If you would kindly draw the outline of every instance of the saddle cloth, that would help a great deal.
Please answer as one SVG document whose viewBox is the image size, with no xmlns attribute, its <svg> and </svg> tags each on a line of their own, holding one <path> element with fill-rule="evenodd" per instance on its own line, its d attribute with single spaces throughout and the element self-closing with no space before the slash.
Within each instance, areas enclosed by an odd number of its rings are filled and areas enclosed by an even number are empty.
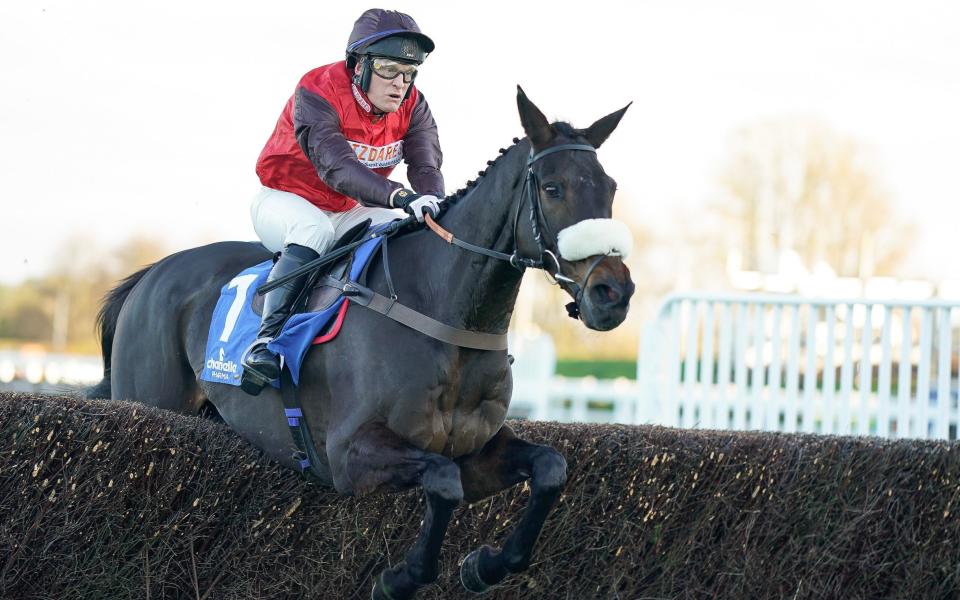
<svg viewBox="0 0 960 600">
<path fill-rule="evenodd" d="M 200 380 L 239 386 L 242 373 L 241 363 L 244 353 L 256 338 L 261 320 L 253 306 L 256 289 L 265 283 L 272 268 L 273 261 L 269 260 L 242 271 L 223 287 L 212 317 L 207 341 L 204 368 L 200 376 Z M 268 349 L 281 357 L 284 365 L 289 368 L 294 383 L 298 385 L 301 362 L 312 344 L 328 341 L 338 333 L 349 302 L 340 294 L 320 311 L 293 314 L 286 322 L 279 335 L 267 345 Z M 360 245 L 354 253 L 348 276 L 348 281 L 356 281 L 382 242 L 383 237 L 376 237 Z M 318 337 L 332 320 L 333 324 L 326 333 Z M 271 383 L 278 388 L 279 380 Z"/>
</svg>

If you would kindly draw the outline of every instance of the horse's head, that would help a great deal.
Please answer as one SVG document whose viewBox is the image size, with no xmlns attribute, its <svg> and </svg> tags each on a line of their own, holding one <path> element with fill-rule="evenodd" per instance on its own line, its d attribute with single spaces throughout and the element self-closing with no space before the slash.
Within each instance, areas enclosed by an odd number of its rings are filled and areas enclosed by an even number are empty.
<svg viewBox="0 0 960 600">
<path fill-rule="evenodd" d="M 571 315 L 577 314 L 587 327 L 597 330 L 611 330 L 625 319 L 634 287 L 629 271 L 623 261 L 632 246 L 632 238 L 626 225 L 611 218 L 616 183 L 602 168 L 595 152 L 616 127 L 629 105 L 595 122 L 588 129 L 575 129 L 565 123 L 550 123 L 518 86 L 518 107 L 522 124 L 532 146 L 524 195 L 515 223 L 515 232 L 519 250 L 526 256 L 539 256 L 546 268 L 574 300 Z"/>
</svg>

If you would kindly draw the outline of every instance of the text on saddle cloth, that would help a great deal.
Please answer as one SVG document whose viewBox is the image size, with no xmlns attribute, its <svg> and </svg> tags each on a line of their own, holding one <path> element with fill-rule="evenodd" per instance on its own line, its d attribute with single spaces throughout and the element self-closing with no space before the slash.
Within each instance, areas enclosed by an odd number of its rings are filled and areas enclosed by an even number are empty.
<svg viewBox="0 0 960 600">
<path fill-rule="evenodd" d="M 272 261 L 268 260 L 242 271 L 221 288 L 221 294 L 213 313 L 207 341 L 204 368 L 200 376 L 200 380 L 239 386 L 242 373 L 241 361 L 244 353 L 256 338 L 262 318 L 251 308 L 256 289 L 265 283 L 272 267 Z M 341 296 L 320 312 L 296 313 L 288 319 L 279 335 L 267 345 L 268 349 L 282 357 L 292 376 L 294 383 L 299 383 L 300 366 L 311 344 L 326 342 L 335 337 L 348 305 L 345 297 Z M 356 250 L 349 274 L 349 280 L 356 281 L 384 238 L 376 237 L 360 245 Z M 321 334 L 331 321 L 333 325 L 327 333 Z M 278 388 L 279 380 L 271 383 Z"/>
</svg>

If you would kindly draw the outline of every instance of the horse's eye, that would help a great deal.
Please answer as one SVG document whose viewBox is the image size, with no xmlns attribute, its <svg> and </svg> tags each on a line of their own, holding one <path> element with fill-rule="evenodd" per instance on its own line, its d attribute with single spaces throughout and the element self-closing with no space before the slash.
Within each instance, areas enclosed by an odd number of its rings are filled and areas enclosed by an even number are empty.
<svg viewBox="0 0 960 600">
<path fill-rule="evenodd" d="M 560 198 L 562 195 L 562 189 L 559 184 L 551 183 L 547 183 L 542 185 L 543 190 L 549 197 L 554 198 Z"/>
</svg>

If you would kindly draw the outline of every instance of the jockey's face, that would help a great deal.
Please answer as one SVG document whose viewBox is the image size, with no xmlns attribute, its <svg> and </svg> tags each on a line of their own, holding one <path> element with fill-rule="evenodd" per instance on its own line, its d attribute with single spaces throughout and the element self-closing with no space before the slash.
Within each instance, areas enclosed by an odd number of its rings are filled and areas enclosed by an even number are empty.
<svg viewBox="0 0 960 600">
<path fill-rule="evenodd" d="M 378 112 L 385 113 L 391 113 L 398 110 L 409 87 L 413 83 L 404 83 L 404 76 L 397 76 L 391 79 L 386 79 L 374 72 L 371 77 L 369 89 L 366 93 L 368 98 Z M 355 68 L 355 72 L 359 74 L 362 66 L 358 63 Z"/>
</svg>

